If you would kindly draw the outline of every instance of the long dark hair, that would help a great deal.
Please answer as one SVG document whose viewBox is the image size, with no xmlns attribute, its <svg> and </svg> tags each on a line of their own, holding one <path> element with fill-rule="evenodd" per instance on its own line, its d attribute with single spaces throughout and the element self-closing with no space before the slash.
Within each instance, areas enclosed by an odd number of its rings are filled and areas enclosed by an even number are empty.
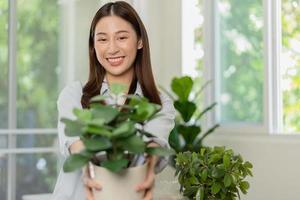
<svg viewBox="0 0 300 200">
<path fill-rule="evenodd" d="M 93 19 L 90 27 L 89 46 L 89 77 L 87 82 L 83 88 L 83 94 L 81 99 L 81 103 L 83 108 L 89 108 L 90 100 L 93 97 L 100 94 L 102 84 L 105 74 L 105 68 L 101 65 L 97 59 L 94 47 L 94 38 L 95 28 L 100 19 L 106 16 L 112 16 L 112 15 L 120 17 L 130 23 L 134 29 L 137 35 L 138 39 L 142 40 L 143 47 L 137 51 L 137 55 L 133 64 L 134 70 L 134 74 L 133 79 L 129 88 L 129 94 L 133 94 L 136 88 L 137 81 L 139 82 L 144 96 L 149 99 L 150 102 L 155 103 L 161 105 L 161 101 L 160 99 L 158 90 L 157 90 L 153 76 L 150 57 L 150 51 L 148 38 L 146 30 L 140 18 L 132 6 L 125 2 L 121 1 L 116 2 L 108 3 L 103 6 L 98 10 Z"/>
</svg>

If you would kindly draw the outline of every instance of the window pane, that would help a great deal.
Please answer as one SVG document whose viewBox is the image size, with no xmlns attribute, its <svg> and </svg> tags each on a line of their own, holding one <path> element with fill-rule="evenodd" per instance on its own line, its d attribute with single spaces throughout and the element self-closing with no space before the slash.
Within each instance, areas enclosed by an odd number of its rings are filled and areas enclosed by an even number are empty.
<svg viewBox="0 0 300 200">
<path fill-rule="evenodd" d="M 193 93 L 197 93 L 200 89 L 204 83 L 203 70 L 203 59 L 204 55 L 203 40 L 203 25 L 204 21 L 203 10 L 203 0 L 190 0 L 188 1 L 182 1 L 182 72 L 184 75 L 188 75 L 194 78 L 194 82 Z M 203 95 L 198 95 L 196 100 L 198 107 L 202 107 L 203 103 Z"/>
<path fill-rule="evenodd" d="M 44 154 L 24 154 L 16 156 L 17 162 L 16 179 L 17 186 L 16 190 L 17 196 L 16 200 L 22 200 L 22 196 L 28 194 L 32 194 L 49 193 L 53 191 L 57 176 L 57 155 L 49 153 L 48 154 L 42 153 Z"/>
<path fill-rule="evenodd" d="M 6 154 L 0 154 L 0 195 L 1 199 L 7 199 L 7 158 Z"/>
<path fill-rule="evenodd" d="M 284 132 L 300 132 L 300 26 L 299 22 L 300 18 L 300 0 L 282 0 L 282 52 L 281 56 L 282 82 L 283 109 L 283 116 Z"/>
<path fill-rule="evenodd" d="M 262 28 L 263 24 L 263 5 L 262 0 L 243 0 L 242 4 L 240 0 L 218 0 L 217 8 L 218 12 L 218 20 L 219 24 L 217 29 L 218 37 L 217 47 L 219 59 L 216 63 L 219 68 L 217 80 L 220 80 L 219 89 L 219 107 L 220 118 L 222 122 L 236 122 L 261 123 L 263 118 L 263 32 Z"/>
<path fill-rule="evenodd" d="M 0 149 L 3 148 L 7 148 L 7 139 L 8 139 L 6 135 L 0 135 Z"/>
<path fill-rule="evenodd" d="M 57 117 L 56 116 L 56 101 L 58 90 L 58 52 L 59 9 L 57 1 L 33 0 L 18 0 L 17 7 L 18 22 L 17 41 L 18 39 L 17 48 L 17 91 L 17 124 L 18 128 L 37 128 L 35 127 L 46 128 L 55 127 Z"/>
<path fill-rule="evenodd" d="M 1 0 L 0 3 L 0 56 L 0 64 L 1 68 L 0 79 L 0 129 L 3 128 L 7 128 L 8 124 L 8 48 L 7 44 L 8 38 L 8 1 L 4 0 Z"/>
<path fill-rule="evenodd" d="M 51 147 L 56 146 L 57 140 L 56 142 L 57 136 L 55 135 L 46 135 L 48 134 L 34 135 L 27 134 L 25 135 L 18 135 L 17 138 L 17 148 L 25 148 L 44 147 Z"/>
</svg>

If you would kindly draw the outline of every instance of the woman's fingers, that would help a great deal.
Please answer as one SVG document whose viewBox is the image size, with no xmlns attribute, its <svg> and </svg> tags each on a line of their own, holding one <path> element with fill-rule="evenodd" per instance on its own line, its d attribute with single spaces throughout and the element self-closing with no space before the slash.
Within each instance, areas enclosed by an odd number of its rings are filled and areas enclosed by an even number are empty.
<svg viewBox="0 0 300 200">
<path fill-rule="evenodd" d="M 146 190 L 152 187 L 154 183 L 155 179 L 154 166 L 153 162 L 156 160 L 151 156 L 147 159 L 147 172 L 144 182 L 141 183 L 137 185 L 136 190 L 136 191 L 140 192 L 138 191 Z"/>
<path fill-rule="evenodd" d="M 155 178 L 155 174 L 153 173 L 149 174 L 148 173 L 147 177 L 144 182 L 139 184 L 136 188 L 136 192 L 137 190 L 138 192 L 144 190 L 146 190 L 150 188 L 154 185 Z"/>
<path fill-rule="evenodd" d="M 91 178 L 90 174 L 90 170 L 89 167 L 84 167 L 82 172 L 82 180 L 83 182 L 86 195 L 86 199 L 89 200 L 94 200 L 93 191 L 93 189 L 101 190 L 101 184 L 97 181 Z"/>
<path fill-rule="evenodd" d="M 93 188 L 98 189 L 96 190 L 100 190 L 102 189 L 101 184 L 97 181 L 93 179 L 86 177 L 84 177 L 83 180 L 84 185 L 92 189 Z"/>
<path fill-rule="evenodd" d="M 86 200 L 94 200 L 93 194 L 91 188 L 87 187 L 89 186 L 84 186 L 86 195 Z"/>
<path fill-rule="evenodd" d="M 151 188 L 147 190 L 143 199 L 144 200 L 153 200 L 153 187 L 151 187 Z"/>
</svg>

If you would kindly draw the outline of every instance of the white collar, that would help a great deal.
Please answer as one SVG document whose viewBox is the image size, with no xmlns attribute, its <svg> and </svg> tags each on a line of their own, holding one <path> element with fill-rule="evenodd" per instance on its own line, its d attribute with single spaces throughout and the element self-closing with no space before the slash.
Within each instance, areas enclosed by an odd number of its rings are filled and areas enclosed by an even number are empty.
<svg viewBox="0 0 300 200">
<path fill-rule="evenodd" d="M 106 77 L 104 77 L 102 84 L 100 93 L 101 95 L 105 95 L 108 91 L 109 93 L 109 87 L 108 83 L 106 79 Z M 135 89 L 134 95 L 141 96 L 142 98 L 143 94 L 141 87 L 142 86 L 138 83 L 140 82 L 137 82 L 136 91 Z"/>
</svg>

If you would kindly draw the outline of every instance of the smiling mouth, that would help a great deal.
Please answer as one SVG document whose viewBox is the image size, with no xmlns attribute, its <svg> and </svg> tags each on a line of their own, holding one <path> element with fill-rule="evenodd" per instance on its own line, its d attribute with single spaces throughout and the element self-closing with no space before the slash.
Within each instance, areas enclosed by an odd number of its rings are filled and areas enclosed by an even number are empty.
<svg viewBox="0 0 300 200">
<path fill-rule="evenodd" d="M 117 57 L 112 57 L 106 58 L 108 62 L 109 62 L 111 66 L 118 66 L 122 64 L 124 60 L 125 56 L 121 56 Z"/>
</svg>

